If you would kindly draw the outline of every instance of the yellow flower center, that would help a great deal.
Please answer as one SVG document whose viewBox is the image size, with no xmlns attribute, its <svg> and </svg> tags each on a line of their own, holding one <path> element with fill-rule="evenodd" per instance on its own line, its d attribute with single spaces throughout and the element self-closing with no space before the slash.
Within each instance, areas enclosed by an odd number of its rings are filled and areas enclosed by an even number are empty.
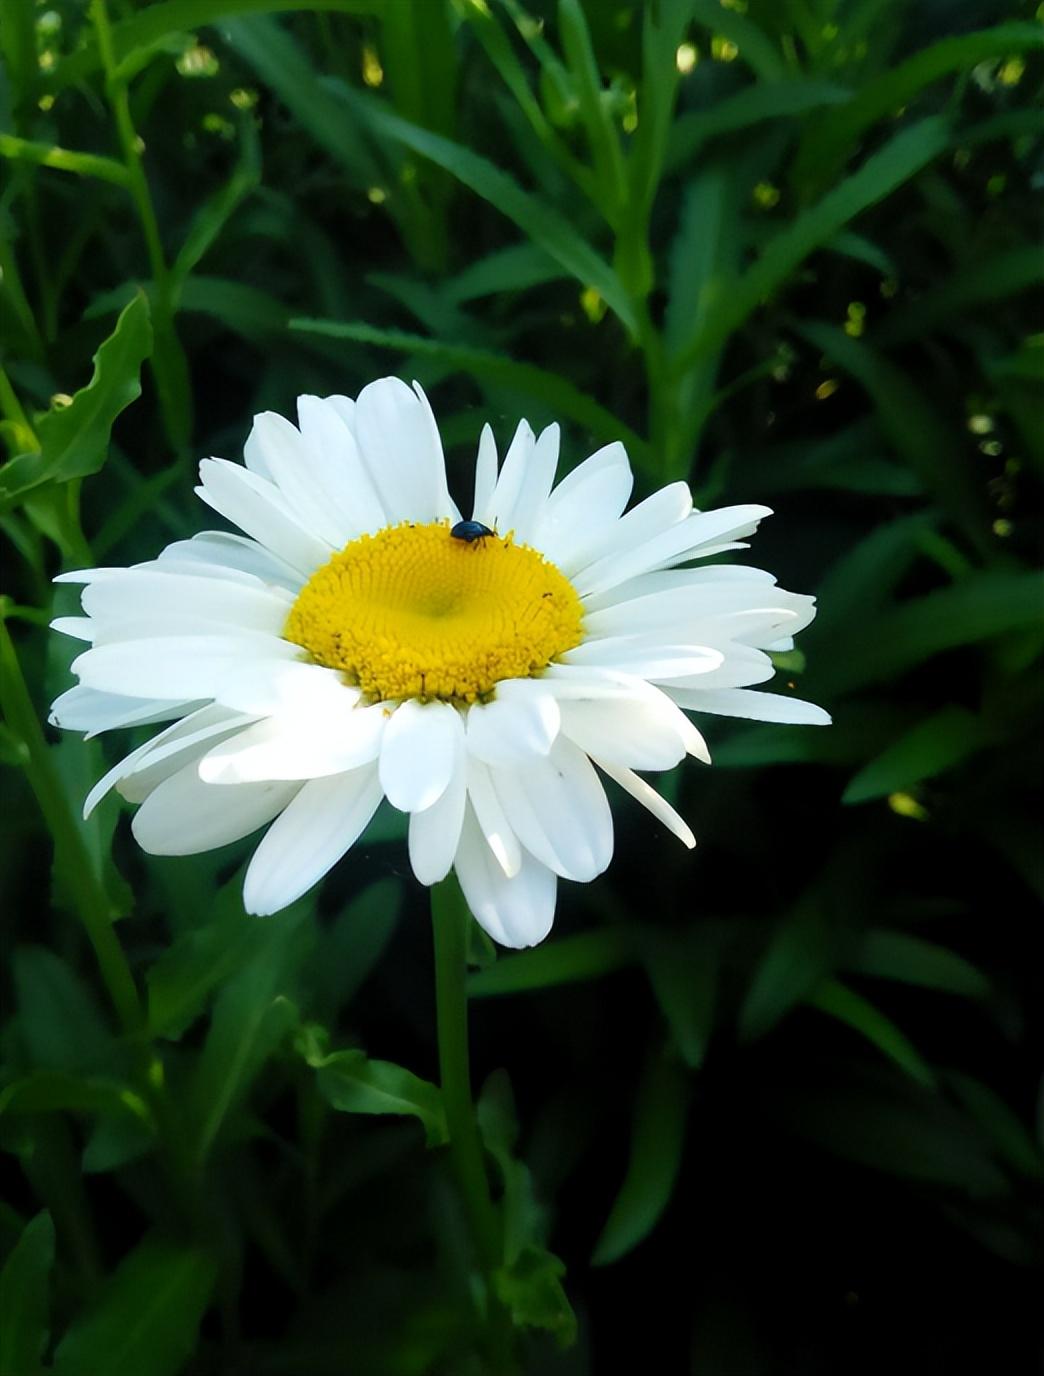
<svg viewBox="0 0 1044 1376">
<path fill-rule="evenodd" d="M 313 574 L 296 599 L 283 632 L 285 638 L 304 647 L 318 664 L 342 670 L 373 701 L 418 698 L 470 703 L 488 697 L 500 680 L 538 675 L 557 656 L 580 643 L 582 607 L 576 591 L 562 573 L 535 550 L 494 534 L 469 542 L 453 537 L 446 522 L 402 524 L 353 540 Z"/>
</svg>

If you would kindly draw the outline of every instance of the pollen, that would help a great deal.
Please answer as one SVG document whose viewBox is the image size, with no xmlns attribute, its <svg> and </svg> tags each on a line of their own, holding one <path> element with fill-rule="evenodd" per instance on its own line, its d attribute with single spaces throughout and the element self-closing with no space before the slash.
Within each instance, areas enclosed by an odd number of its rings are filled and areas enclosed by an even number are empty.
<svg viewBox="0 0 1044 1376">
<path fill-rule="evenodd" d="M 352 541 L 313 574 L 296 599 L 284 629 L 284 637 L 306 649 L 315 663 L 341 670 L 372 702 L 439 699 L 462 704 L 488 699 L 500 680 L 535 676 L 582 639 L 582 607 L 576 591 L 559 569 L 535 550 L 496 533 L 470 542 L 454 538 L 446 521 L 427 524 L 404 523 Z"/>
</svg>

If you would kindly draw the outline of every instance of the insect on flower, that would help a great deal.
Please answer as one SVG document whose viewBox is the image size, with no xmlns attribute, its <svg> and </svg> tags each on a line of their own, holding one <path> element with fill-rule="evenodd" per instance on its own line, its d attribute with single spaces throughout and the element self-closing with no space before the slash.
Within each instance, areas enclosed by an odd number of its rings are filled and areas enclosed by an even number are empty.
<svg viewBox="0 0 1044 1376">
<path fill-rule="evenodd" d="M 495 531 L 481 522 L 473 520 L 460 520 L 451 528 L 450 533 L 453 538 L 469 543 L 473 543 L 478 540 L 493 536 Z"/>
</svg>

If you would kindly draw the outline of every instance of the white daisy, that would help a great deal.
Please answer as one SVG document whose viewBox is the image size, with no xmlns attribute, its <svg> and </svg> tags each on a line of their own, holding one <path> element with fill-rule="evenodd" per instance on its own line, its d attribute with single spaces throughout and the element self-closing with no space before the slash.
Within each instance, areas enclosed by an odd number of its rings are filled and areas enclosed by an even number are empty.
<svg viewBox="0 0 1044 1376">
<path fill-rule="evenodd" d="M 754 504 L 696 513 L 687 484 L 674 482 L 625 512 L 633 476 L 622 444 L 608 444 L 554 485 L 560 440 L 557 424 L 537 435 L 522 421 L 499 467 L 493 433 L 485 426 L 478 447 L 472 522 L 466 524 L 450 496 L 438 427 L 422 390 L 390 377 L 368 385 L 357 397 L 299 398 L 297 426 L 271 412 L 256 417 L 242 465 L 213 457 L 201 463 L 199 496 L 244 533 L 204 532 L 135 567 L 63 574 L 59 581 L 83 583 L 83 616 L 59 618 L 55 628 L 91 643 L 71 666 L 81 681 L 54 702 L 51 722 L 92 735 L 119 726 L 172 723 L 110 770 L 87 796 L 85 814 L 113 787 L 138 806 L 132 832 L 150 854 L 185 855 L 221 846 L 268 826 L 245 874 L 244 903 L 253 914 L 274 914 L 314 886 L 362 834 L 383 799 L 409 816 L 408 845 L 413 872 L 427 886 L 455 870 L 473 914 L 496 941 L 513 948 L 539 942 L 552 926 L 558 877 L 586 883 L 606 869 L 613 850 L 612 818 L 600 772 L 636 798 L 688 847 L 695 843 L 686 821 L 636 771 L 670 770 L 688 754 L 709 762 L 705 741 L 685 713 L 690 710 L 779 722 L 826 723 L 820 707 L 750 689 L 774 676 L 769 650 L 786 647 L 814 615 L 813 598 L 782 591 L 769 573 L 736 564 L 690 567 L 692 561 L 738 548 L 769 510 Z"/>
</svg>

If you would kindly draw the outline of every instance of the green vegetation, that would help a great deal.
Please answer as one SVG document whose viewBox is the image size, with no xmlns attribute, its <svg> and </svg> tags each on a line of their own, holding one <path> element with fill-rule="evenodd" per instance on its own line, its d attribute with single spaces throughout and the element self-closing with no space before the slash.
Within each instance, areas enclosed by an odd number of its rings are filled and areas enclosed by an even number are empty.
<svg viewBox="0 0 1044 1376">
<path fill-rule="evenodd" d="M 1041 228 L 1043 27 L 1029 8 L 952 0 L 190 0 L 0 0 L 1 528 L 6 544 L 2 639 L 3 917 L 6 945 L 0 1139 L 13 1184 L 0 1213 L 1 1376 L 308 1376 L 692 1371 L 696 1376 L 1030 1368 L 1044 1157 L 1031 1125 L 1040 1070 L 1039 811 L 1044 582 L 1039 571 L 1044 440 Z M 708 719 L 714 764 L 666 781 L 701 842 L 692 855 L 617 797 L 617 859 L 595 886 L 564 885 L 548 943 L 515 955 L 470 932 L 471 1056 L 496 1216 L 476 1254 L 445 1143 L 455 1108 L 438 1088 L 431 920 L 389 810 L 319 891 L 272 920 L 247 918 L 239 902 L 246 843 L 190 859 L 150 859 L 135 849 L 115 796 L 82 824 L 81 799 L 120 749 L 43 726 L 76 649 L 45 629 L 76 600 L 49 580 L 63 568 L 134 563 L 212 522 L 191 492 L 200 457 L 238 454 L 255 411 L 290 412 L 298 393 L 352 393 L 386 371 L 422 381 L 437 407 L 456 488 L 466 493 L 480 425 L 563 422 L 565 467 L 612 438 L 626 442 L 641 491 L 686 478 L 700 506 L 762 500 L 777 509 L 754 554 L 787 587 L 817 591 L 822 612 L 780 673 L 835 714 L 829 730 Z"/>
</svg>

